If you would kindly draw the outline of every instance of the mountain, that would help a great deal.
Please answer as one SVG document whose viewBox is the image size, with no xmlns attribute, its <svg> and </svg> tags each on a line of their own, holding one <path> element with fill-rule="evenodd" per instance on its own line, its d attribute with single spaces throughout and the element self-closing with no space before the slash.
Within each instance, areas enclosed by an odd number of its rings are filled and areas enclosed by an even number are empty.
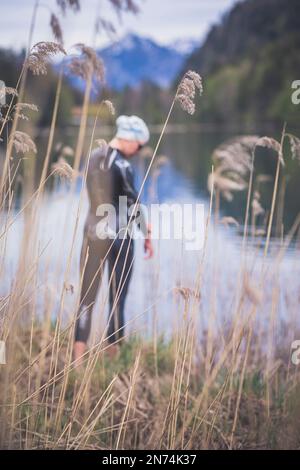
<svg viewBox="0 0 300 470">
<path fill-rule="evenodd" d="M 169 44 L 169 47 L 176 50 L 176 51 L 181 53 L 187 56 L 190 56 L 193 52 L 194 50 L 198 49 L 200 45 L 200 41 L 199 39 L 187 38 L 182 38 L 176 40 Z"/>
<path fill-rule="evenodd" d="M 121 40 L 98 51 L 99 54 L 103 60 L 106 68 L 106 77 L 108 87 L 114 90 L 121 91 L 126 87 L 137 88 L 143 81 L 148 81 L 162 88 L 168 88 L 175 78 L 182 67 L 187 57 L 196 46 L 196 42 L 188 40 L 181 40 L 169 46 L 164 46 L 160 45 L 151 39 L 132 34 L 128 34 Z"/>
<path fill-rule="evenodd" d="M 299 121 L 299 108 L 291 103 L 291 83 L 300 77 L 300 61 L 299 57 L 300 43 L 300 0 L 245 0 L 239 2 L 225 15 L 220 23 L 212 27 L 204 43 L 192 53 L 185 63 L 177 78 L 176 85 L 184 70 L 191 69 L 198 71 L 204 78 L 204 93 L 196 119 L 225 122 L 229 120 L 236 121 L 252 122 L 262 120 L 276 121 L 281 122 L 285 120 L 294 122 Z"/>
<path fill-rule="evenodd" d="M 180 39 L 171 44 L 166 46 L 160 45 L 151 39 L 129 33 L 120 40 L 104 48 L 97 50 L 97 54 L 101 57 L 104 62 L 106 73 L 106 87 L 115 91 L 122 91 L 127 87 L 136 89 L 144 82 L 148 82 L 158 86 L 163 89 L 167 89 L 173 82 L 187 58 L 199 43 L 199 41 L 192 39 Z M 80 78 L 69 75 L 68 80 L 75 89 L 83 91 L 85 84 Z"/>
</svg>

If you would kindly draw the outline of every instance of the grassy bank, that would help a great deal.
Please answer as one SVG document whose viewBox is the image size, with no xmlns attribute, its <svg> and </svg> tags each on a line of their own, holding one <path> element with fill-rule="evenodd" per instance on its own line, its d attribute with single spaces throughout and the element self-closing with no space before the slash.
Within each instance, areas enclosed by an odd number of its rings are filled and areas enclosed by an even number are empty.
<svg viewBox="0 0 300 470">
<path fill-rule="evenodd" d="M 248 331 L 242 332 L 246 339 L 245 344 L 241 341 L 235 350 L 229 349 L 227 356 L 215 354 L 208 366 L 206 344 L 196 345 L 193 340 L 191 323 L 168 344 L 161 337 L 156 341 L 147 341 L 134 337 L 122 344 L 118 357 L 110 359 L 106 353 L 105 346 L 93 350 L 87 355 L 84 368 L 74 368 L 68 358 L 68 334 L 64 331 L 51 346 L 52 333 L 45 339 L 46 332 L 45 325 L 34 325 L 33 331 L 21 332 L 10 344 L 9 357 L 14 357 L 14 368 L 1 367 L 1 383 L 5 385 L 6 404 L 1 406 L 1 448 L 7 448 L 132 449 L 172 449 L 176 448 L 197 449 L 292 449 L 299 448 L 300 398 L 299 372 L 295 366 L 290 367 L 290 351 L 278 351 L 272 370 L 266 371 L 266 362 L 257 347 L 255 340 L 251 342 L 246 369 L 245 364 Z M 50 347 L 42 348 L 47 340 Z M 30 338 L 32 342 L 28 353 Z M 1 386 L 1 398 L 4 391 Z"/>
</svg>

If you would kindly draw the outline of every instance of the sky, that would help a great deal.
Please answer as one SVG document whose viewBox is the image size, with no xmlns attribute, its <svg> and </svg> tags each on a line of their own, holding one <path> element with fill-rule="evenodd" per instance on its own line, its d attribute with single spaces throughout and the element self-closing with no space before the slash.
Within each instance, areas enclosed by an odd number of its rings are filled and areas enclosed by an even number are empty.
<svg viewBox="0 0 300 470">
<path fill-rule="evenodd" d="M 140 6 L 140 13 L 136 16 L 125 13 L 121 24 L 109 4 L 108 0 L 81 0 L 81 11 L 75 14 L 69 10 L 66 16 L 61 18 L 61 23 L 64 31 L 65 47 L 67 48 L 78 42 L 101 47 L 108 42 L 107 35 L 97 36 L 95 44 L 93 37 L 93 26 L 99 10 L 106 20 L 112 20 L 117 28 L 118 36 L 120 38 L 128 32 L 133 32 L 143 36 L 149 37 L 161 44 L 170 44 L 178 39 L 194 39 L 202 41 L 212 25 L 220 21 L 223 14 L 230 9 L 238 0 L 136 0 Z M 35 0 L 0 0 L 0 47 L 11 47 L 16 50 L 24 47 L 27 43 L 31 17 Z M 56 0 L 40 0 L 41 5 L 38 10 L 36 24 L 33 37 L 33 43 L 43 40 L 53 40 L 49 24 L 51 11 L 57 15 L 58 11 Z"/>
</svg>

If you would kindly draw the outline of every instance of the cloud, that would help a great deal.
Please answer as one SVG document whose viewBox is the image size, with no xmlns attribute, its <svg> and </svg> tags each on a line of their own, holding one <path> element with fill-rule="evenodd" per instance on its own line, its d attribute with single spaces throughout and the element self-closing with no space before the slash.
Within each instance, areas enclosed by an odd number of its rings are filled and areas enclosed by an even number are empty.
<svg viewBox="0 0 300 470">
<path fill-rule="evenodd" d="M 149 36 L 162 43 L 168 43 L 178 38 L 203 38 L 212 24 L 220 20 L 221 15 L 231 7 L 238 0 L 170 0 L 166 1 L 158 0 L 140 0 L 141 12 L 137 17 L 130 14 L 125 14 L 121 24 L 114 12 L 108 6 L 107 0 L 89 0 L 88 9 L 86 6 L 87 2 L 83 0 L 81 12 L 77 14 L 70 12 L 61 20 L 64 32 L 66 47 L 78 42 L 92 43 L 94 21 L 97 16 L 97 10 L 100 6 L 102 14 L 108 19 L 112 19 L 117 27 L 118 34 L 121 38 L 129 30 L 145 36 Z M 35 0 L 11 0 L 4 3 L 1 8 L 0 43 L 1 47 L 11 47 L 18 49 L 27 45 L 28 35 Z M 56 0 L 44 0 L 43 4 L 49 7 L 42 6 L 38 9 L 33 42 L 53 39 L 49 25 L 49 8 L 57 12 Z M 107 39 L 99 37 L 97 41 L 97 46 L 102 45 Z"/>
</svg>

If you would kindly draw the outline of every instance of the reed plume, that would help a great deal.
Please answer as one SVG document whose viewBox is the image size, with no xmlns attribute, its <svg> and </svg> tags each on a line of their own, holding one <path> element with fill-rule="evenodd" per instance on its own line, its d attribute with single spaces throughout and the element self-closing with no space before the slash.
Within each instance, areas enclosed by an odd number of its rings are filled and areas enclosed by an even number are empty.
<svg viewBox="0 0 300 470">
<path fill-rule="evenodd" d="M 196 95 L 196 88 L 201 96 L 203 92 L 202 80 L 201 76 L 197 73 L 193 71 L 188 71 L 184 76 L 179 85 L 177 91 L 176 95 L 176 99 L 180 104 L 183 110 L 192 115 L 195 111 L 195 104 L 194 100 Z"/>
<path fill-rule="evenodd" d="M 215 149 L 212 155 L 213 163 L 218 167 L 222 167 L 222 173 L 227 172 L 234 172 L 244 177 L 251 169 L 251 159 L 252 153 L 259 139 L 259 136 L 241 136 L 228 140 Z"/>
<path fill-rule="evenodd" d="M 77 43 L 74 47 L 78 49 L 81 53 L 81 56 L 77 57 L 73 57 L 69 64 L 69 69 L 71 73 L 78 76 L 87 81 L 92 75 L 96 81 L 103 83 L 105 79 L 105 71 L 103 61 L 99 58 L 94 49 L 81 43 Z"/>
<path fill-rule="evenodd" d="M 293 159 L 297 159 L 299 162 L 300 164 L 300 139 L 297 137 L 291 134 L 286 134 L 289 139 L 290 143 L 292 157 Z"/>
<path fill-rule="evenodd" d="M 115 108 L 113 104 L 110 100 L 106 100 L 102 101 L 102 103 L 108 110 L 109 112 L 113 117 L 116 113 Z"/>
<path fill-rule="evenodd" d="M 69 146 L 65 146 L 60 142 L 55 146 L 55 150 L 59 155 L 60 156 L 64 158 L 67 157 L 72 157 L 74 156 L 74 152 L 73 148 Z"/>
<path fill-rule="evenodd" d="M 53 42 L 40 42 L 35 44 L 32 48 L 30 53 L 25 62 L 26 67 L 35 75 L 43 75 L 47 74 L 47 65 L 50 59 L 54 56 L 60 53 L 66 55 L 66 51 L 64 49 L 60 44 Z"/>
<path fill-rule="evenodd" d="M 58 6 L 62 12 L 64 14 L 65 14 L 68 8 L 69 8 L 75 12 L 78 12 L 80 9 L 80 1 L 78 0 L 56 0 Z"/>
<path fill-rule="evenodd" d="M 106 153 L 108 146 L 108 145 L 105 139 L 96 139 L 95 142 L 97 145 L 97 147 L 102 154 Z"/>
<path fill-rule="evenodd" d="M 97 55 L 94 49 L 81 43 L 74 46 L 81 52 L 81 56 L 72 58 L 69 67 L 71 73 L 79 76 L 86 81 L 82 113 L 80 123 L 79 131 L 75 153 L 74 162 L 74 168 L 75 172 L 78 172 L 80 163 L 80 159 L 82 155 L 84 144 L 85 131 L 86 129 L 88 114 L 88 109 L 93 81 L 104 83 L 105 73 L 103 62 Z"/>
<path fill-rule="evenodd" d="M 13 145 L 17 153 L 23 153 L 23 154 L 27 153 L 31 151 L 36 154 L 37 153 L 37 149 L 35 144 L 31 138 L 27 133 L 19 131 L 16 131 L 13 136 L 10 137 L 12 140 Z"/>
<path fill-rule="evenodd" d="M 282 153 L 282 147 L 281 143 L 280 143 L 273 138 L 272 138 L 266 136 L 259 138 L 257 142 L 256 143 L 256 147 L 264 147 L 275 151 L 278 155 L 281 164 L 282 164 L 283 167 L 285 164 Z"/>
<path fill-rule="evenodd" d="M 63 157 L 60 157 L 56 163 L 52 164 L 52 170 L 54 175 L 58 175 L 60 178 L 64 179 L 71 180 L 76 176 L 74 171 L 73 169 L 67 162 Z"/>
<path fill-rule="evenodd" d="M 119 15 L 122 12 L 129 12 L 135 14 L 139 13 L 139 8 L 136 2 L 132 0 L 109 0 L 109 1 Z"/>
<path fill-rule="evenodd" d="M 220 223 L 227 227 L 231 225 L 233 225 L 237 227 L 238 229 L 239 225 L 238 221 L 234 218 L 230 216 L 224 216 L 226 217 L 222 217 L 222 220 L 221 218 Z"/>
<path fill-rule="evenodd" d="M 117 32 L 115 27 L 113 23 L 101 17 L 99 17 L 96 19 L 95 28 L 95 34 L 99 34 L 103 30 L 107 35 L 113 39 L 115 39 Z"/>
<path fill-rule="evenodd" d="M 58 17 L 53 13 L 51 13 L 50 22 L 50 24 L 54 37 L 58 43 L 63 44 L 63 35 L 62 30 Z"/>
<path fill-rule="evenodd" d="M 250 279 L 249 273 L 245 273 L 244 276 L 244 281 L 243 286 L 244 294 L 247 296 L 251 303 L 255 305 L 259 305 L 262 303 L 263 297 L 263 293 L 261 289 L 254 283 Z"/>
<path fill-rule="evenodd" d="M 253 216 L 256 217 L 265 213 L 265 211 L 260 203 L 260 194 L 257 190 L 256 192 L 255 190 L 254 195 L 251 205 L 252 207 Z"/>
<path fill-rule="evenodd" d="M 38 112 L 38 108 L 35 104 L 31 103 L 24 103 L 18 102 L 14 107 L 13 109 L 17 110 L 15 111 L 20 111 L 26 109 L 28 109 L 32 111 Z"/>
<path fill-rule="evenodd" d="M 6 94 L 16 96 L 16 97 L 18 96 L 18 92 L 17 89 L 16 89 L 12 87 L 5 87 L 5 90 Z"/>
</svg>

